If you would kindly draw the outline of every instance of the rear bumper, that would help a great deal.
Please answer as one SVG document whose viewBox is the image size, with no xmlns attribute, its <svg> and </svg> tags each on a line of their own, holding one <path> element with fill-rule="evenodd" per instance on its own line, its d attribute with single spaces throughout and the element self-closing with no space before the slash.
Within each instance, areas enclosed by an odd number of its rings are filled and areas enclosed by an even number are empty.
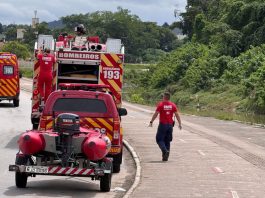
<svg viewBox="0 0 265 198">
<path fill-rule="evenodd" d="M 11 100 L 16 99 L 19 97 L 17 96 L 0 96 L 0 100 Z"/>
<path fill-rule="evenodd" d="M 104 169 L 100 168 L 94 168 L 90 169 L 86 168 L 74 168 L 70 167 L 52 166 L 35 166 L 15 165 L 9 165 L 9 171 L 24 173 L 26 173 L 30 175 L 45 175 L 64 176 L 68 176 L 85 177 L 104 176 L 104 174 L 108 174 L 111 173 L 111 170 Z"/>
<path fill-rule="evenodd" d="M 109 155 L 115 155 L 119 154 L 122 150 L 122 146 L 112 146 L 108 154 Z"/>
</svg>

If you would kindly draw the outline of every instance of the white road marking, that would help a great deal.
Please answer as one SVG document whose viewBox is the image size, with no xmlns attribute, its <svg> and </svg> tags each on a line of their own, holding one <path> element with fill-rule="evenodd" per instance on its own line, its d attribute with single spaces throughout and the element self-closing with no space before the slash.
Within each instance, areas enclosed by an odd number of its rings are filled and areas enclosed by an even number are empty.
<svg viewBox="0 0 265 198">
<path fill-rule="evenodd" d="M 224 171 L 219 167 L 213 167 L 213 171 L 217 173 L 224 173 Z"/>
<path fill-rule="evenodd" d="M 239 198 L 239 197 L 236 191 L 232 191 L 231 189 L 232 198 Z"/>
<path fill-rule="evenodd" d="M 187 143 L 185 140 L 181 139 L 178 140 L 182 141 L 180 142 Z"/>
<path fill-rule="evenodd" d="M 204 151 L 199 150 L 198 149 L 198 153 L 203 156 L 207 155 L 203 152 Z"/>
<path fill-rule="evenodd" d="M 122 192 L 126 192 L 126 189 L 120 187 L 116 187 L 110 190 L 113 192 L 120 192 L 118 191 Z"/>
<path fill-rule="evenodd" d="M 135 116 L 129 115 L 127 116 L 131 118 L 137 118 Z"/>
</svg>

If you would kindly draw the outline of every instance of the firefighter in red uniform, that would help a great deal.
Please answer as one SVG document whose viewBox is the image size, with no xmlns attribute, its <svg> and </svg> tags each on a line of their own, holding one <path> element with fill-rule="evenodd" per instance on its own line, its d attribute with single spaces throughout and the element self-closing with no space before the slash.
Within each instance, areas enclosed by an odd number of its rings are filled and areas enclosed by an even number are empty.
<svg viewBox="0 0 265 198">
<path fill-rule="evenodd" d="M 170 94 L 166 91 L 163 96 L 163 101 L 160 102 L 157 106 L 155 113 L 154 113 L 150 122 L 149 126 L 152 127 L 153 122 L 160 113 L 159 121 L 159 125 L 157 131 L 156 137 L 156 141 L 160 148 L 162 152 L 162 160 L 164 161 L 168 161 L 169 154 L 170 148 L 170 142 L 172 141 L 173 135 L 173 127 L 175 123 L 174 124 L 173 116 L 176 116 L 179 125 L 179 129 L 182 129 L 181 120 L 178 111 L 177 107 L 174 103 L 170 101 Z"/>
<path fill-rule="evenodd" d="M 38 90 L 40 94 L 42 101 L 46 101 L 48 97 L 51 92 L 52 88 L 53 72 L 53 67 L 55 63 L 55 57 L 51 54 L 50 53 L 50 49 L 46 48 L 44 51 L 44 53 L 43 54 L 40 48 L 37 57 L 39 61 L 40 66 L 40 70 L 38 78 Z M 45 87 L 45 92 L 44 89 L 44 85 Z"/>
</svg>

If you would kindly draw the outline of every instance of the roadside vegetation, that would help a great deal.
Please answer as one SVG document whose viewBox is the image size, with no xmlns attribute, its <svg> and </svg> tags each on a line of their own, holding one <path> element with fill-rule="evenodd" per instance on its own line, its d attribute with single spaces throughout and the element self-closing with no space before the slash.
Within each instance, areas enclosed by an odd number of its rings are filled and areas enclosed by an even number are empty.
<svg viewBox="0 0 265 198">
<path fill-rule="evenodd" d="M 33 78 L 33 68 L 31 68 L 20 66 L 20 68 L 19 69 L 22 74 L 23 77 L 28 78 Z"/>
<path fill-rule="evenodd" d="M 127 84 L 125 98 L 133 102 L 144 104 L 154 104 L 161 99 L 161 93 L 166 90 L 171 92 L 173 101 L 177 103 L 184 112 L 189 112 L 202 115 L 213 116 L 224 119 L 246 119 L 244 117 L 251 117 L 265 114 L 265 41 L 264 37 L 265 21 L 265 3 L 262 1 L 232 0 L 213 0 L 209 1 L 199 0 L 195 1 L 189 0 L 186 12 L 182 13 L 183 21 L 174 23 L 174 25 L 182 28 L 188 36 L 188 41 L 159 60 L 157 64 L 148 66 L 144 66 L 145 70 L 137 70 L 126 68 L 125 73 L 125 80 Z M 265 119 L 261 119 L 257 122 L 265 123 Z"/>
<path fill-rule="evenodd" d="M 61 28 L 49 28 L 48 23 L 44 22 L 37 25 L 34 30 L 31 25 L 18 25 L 14 24 L 6 25 L 2 25 L 0 19 L 0 34 L 5 34 L 7 43 L 8 42 L 17 40 L 17 28 L 24 29 L 24 38 L 17 41 L 18 43 L 27 47 L 27 50 L 33 53 L 34 43 L 36 39 L 36 32 L 39 34 L 52 34 L 56 38 L 62 33 L 66 32 L 67 34 L 75 35 L 74 28 L 79 24 L 83 24 L 86 28 L 86 34 L 89 36 L 99 36 L 100 42 L 105 43 L 107 38 L 119 38 L 126 47 L 126 62 L 135 63 L 152 63 L 156 62 L 168 52 L 172 51 L 182 44 L 182 41 L 178 40 L 172 31 L 172 27 L 166 23 L 161 26 L 154 22 L 144 22 L 137 16 L 132 14 L 129 10 L 118 7 L 116 12 L 104 11 L 99 11 L 91 13 L 81 14 L 75 14 L 68 16 L 60 17 L 63 24 Z"/>
<path fill-rule="evenodd" d="M 126 52 L 126 63 L 134 63 L 125 65 L 124 74 L 124 90 L 123 99 L 140 104 L 155 105 L 161 98 L 161 94 L 166 90 L 172 94 L 172 100 L 177 103 L 181 111 L 190 113 L 216 117 L 224 119 L 242 119 L 240 117 L 249 117 L 253 116 L 264 117 L 265 111 L 265 6 L 264 0 L 187 0 L 186 12 L 180 14 L 181 20 L 170 25 L 166 23 L 160 26 L 152 22 L 142 22 L 138 16 L 131 14 L 129 10 L 120 8 L 115 12 L 104 11 L 61 17 L 64 27 L 59 29 L 49 29 L 47 23 L 43 22 L 37 26 L 38 32 L 44 34 L 52 34 L 56 37 L 61 32 L 72 34 L 75 26 L 80 23 L 86 26 L 88 35 L 92 36 L 97 35 L 101 37 L 101 42 L 105 42 L 107 37 L 120 38 L 125 46 Z M 34 31 L 30 26 L 23 26 L 26 30 L 25 39 L 16 44 L 23 44 L 31 53 L 35 38 Z M 2 32 L 8 33 L 7 41 L 14 40 L 15 33 L 14 29 L 16 25 L 2 26 Z M 184 40 L 178 40 L 172 31 L 175 27 L 181 28 L 187 36 Z M 264 119 L 258 122 L 265 123 Z"/>
</svg>

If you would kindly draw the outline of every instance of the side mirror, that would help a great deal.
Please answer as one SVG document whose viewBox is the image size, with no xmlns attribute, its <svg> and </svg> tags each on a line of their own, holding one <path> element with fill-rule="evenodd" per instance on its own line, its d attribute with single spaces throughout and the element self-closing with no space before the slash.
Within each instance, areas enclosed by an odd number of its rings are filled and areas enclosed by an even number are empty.
<svg viewBox="0 0 265 198">
<path fill-rule="evenodd" d="M 119 116 L 123 116 L 127 115 L 127 110 L 124 108 L 118 108 L 118 110 Z"/>
<path fill-rule="evenodd" d="M 19 74 L 19 78 L 22 78 L 22 72 L 20 70 Z"/>
</svg>

